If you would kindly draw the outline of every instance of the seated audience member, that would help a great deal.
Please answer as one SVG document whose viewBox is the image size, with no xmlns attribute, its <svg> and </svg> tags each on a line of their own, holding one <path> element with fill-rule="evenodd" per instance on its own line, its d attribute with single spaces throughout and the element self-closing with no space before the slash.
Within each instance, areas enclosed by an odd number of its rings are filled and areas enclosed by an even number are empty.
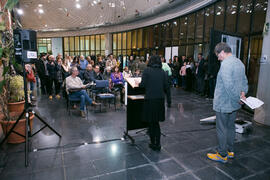
<svg viewBox="0 0 270 180">
<path fill-rule="evenodd" d="M 99 65 L 96 65 L 94 69 L 94 79 L 97 80 L 104 80 L 104 78 L 101 72 L 100 73 L 100 69 Z"/>
<path fill-rule="evenodd" d="M 86 87 L 86 85 L 83 85 L 82 80 L 78 77 L 79 72 L 77 68 L 78 67 L 72 67 L 71 70 L 71 74 L 70 76 L 66 78 L 66 89 L 73 92 L 70 93 L 69 96 L 75 98 L 80 98 L 80 106 L 81 116 L 84 117 L 85 117 L 85 102 L 86 100 L 89 104 L 96 105 L 100 105 L 92 100 L 88 95 L 85 89 Z"/>
<path fill-rule="evenodd" d="M 124 98 L 123 100 L 124 94 L 123 90 L 124 86 L 124 81 L 122 73 L 119 71 L 119 67 L 116 66 L 114 69 L 114 71 L 111 75 L 111 79 L 112 81 L 113 87 L 115 90 L 120 92 L 120 102 L 123 103 L 124 103 Z"/>
<path fill-rule="evenodd" d="M 140 69 L 136 69 L 134 73 L 133 72 L 133 77 L 141 77 L 141 73 Z"/>
<path fill-rule="evenodd" d="M 70 64 L 70 68 L 75 67 L 79 66 L 78 65 L 78 57 L 74 56 L 74 57 L 71 63 Z"/>
<path fill-rule="evenodd" d="M 127 65 L 124 69 L 123 73 L 122 73 L 124 78 L 127 78 L 132 77 L 132 73 L 131 72 L 128 68 L 128 67 Z"/>
<path fill-rule="evenodd" d="M 84 84 L 92 83 L 91 82 L 95 81 L 94 76 L 94 72 L 91 64 L 88 64 L 86 68 L 86 70 L 83 76 L 84 81 L 85 79 Z"/>
<path fill-rule="evenodd" d="M 106 67 L 104 72 L 103 75 L 104 79 L 106 80 L 110 80 L 111 78 L 111 67 Z"/>
</svg>

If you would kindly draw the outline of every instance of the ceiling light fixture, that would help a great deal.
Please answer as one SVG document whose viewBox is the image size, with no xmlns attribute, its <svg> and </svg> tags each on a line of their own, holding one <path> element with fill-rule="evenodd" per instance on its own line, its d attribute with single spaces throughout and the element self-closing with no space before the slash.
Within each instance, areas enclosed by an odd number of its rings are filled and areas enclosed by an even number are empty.
<svg viewBox="0 0 270 180">
<path fill-rule="evenodd" d="M 38 4 L 38 7 L 43 7 L 43 4 Z"/>
<path fill-rule="evenodd" d="M 237 11 L 232 11 L 231 14 L 235 14 L 236 12 Z"/>
<path fill-rule="evenodd" d="M 79 0 L 76 0 L 76 2 L 79 2 Z"/>
<path fill-rule="evenodd" d="M 221 12 L 217 12 L 217 15 L 221 15 Z"/>
<path fill-rule="evenodd" d="M 76 6 L 76 8 L 80 9 L 81 7 L 81 5 L 77 3 Z"/>
<path fill-rule="evenodd" d="M 38 11 L 41 15 L 42 13 L 43 15 L 44 11 L 43 9 L 39 9 Z"/>
<path fill-rule="evenodd" d="M 93 3 L 96 4 L 97 4 L 97 1 L 94 0 Z"/>
<path fill-rule="evenodd" d="M 23 13 L 23 10 L 21 9 L 17 9 L 17 13 L 20 15 L 24 14 Z"/>
<path fill-rule="evenodd" d="M 47 24 L 45 24 L 45 27 L 47 27 Z"/>
</svg>

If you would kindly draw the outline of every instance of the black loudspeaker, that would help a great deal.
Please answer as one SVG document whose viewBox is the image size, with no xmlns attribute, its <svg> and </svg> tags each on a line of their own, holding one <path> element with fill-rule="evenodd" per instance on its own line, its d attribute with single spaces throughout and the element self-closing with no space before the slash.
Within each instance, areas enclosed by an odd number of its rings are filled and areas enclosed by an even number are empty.
<svg viewBox="0 0 270 180">
<path fill-rule="evenodd" d="M 15 29 L 13 32 L 14 42 L 15 58 L 18 63 L 24 62 L 27 63 L 31 62 L 31 60 L 36 60 L 37 58 L 37 50 L 36 31 L 31 30 Z"/>
</svg>

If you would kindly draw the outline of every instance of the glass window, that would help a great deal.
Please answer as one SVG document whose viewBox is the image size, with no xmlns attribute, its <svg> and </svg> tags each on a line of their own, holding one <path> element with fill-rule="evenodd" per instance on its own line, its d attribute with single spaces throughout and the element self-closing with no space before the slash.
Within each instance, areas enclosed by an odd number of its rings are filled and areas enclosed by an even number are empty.
<svg viewBox="0 0 270 180">
<path fill-rule="evenodd" d="M 113 49 L 117 49 L 117 34 L 113 34 Z"/>
<path fill-rule="evenodd" d="M 239 10 L 238 21 L 238 32 L 245 34 L 247 34 L 249 33 L 250 25 L 250 19 L 252 8 L 252 1 L 254 0 L 240 0 Z"/>
<path fill-rule="evenodd" d="M 85 44 L 84 46 L 85 41 L 83 40 L 85 40 L 84 37 L 85 36 L 80 36 L 80 50 L 85 50 Z"/>
<path fill-rule="evenodd" d="M 122 34 L 122 43 L 123 49 L 126 49 L 127 48 L 126 43 L 126 39 L 127 41 L 126 36 L 126 32 L 125 32 L 123 33 Z"/>
<path fill-rule="evenodd" d="M 142 37 L 143 39 L 142 35 L 143 29 L 141 28 L 137 30 L 137 34 L 138 32 L 137 37 L 137 41 L 138 39 L 137 44 L 137 48 L 142 48 Z"/>
<path fill-rule="evenodd" d="M 184 44 L 188 41 L 186 41 L 187 35 L 187 17 L 181 17 L 180 20 L 180 44 Z"/>
<path fill-rule="evenodd" d="M 168 22 L 164 24 L 164 36 L 161 36 L 164 38 L 163 45 L 166 46 L 171 46 L 172 36 L 172 29 L 171 22 Z"/>
<path fill-rule="evenodd" d="M 100 35 L 96 35 L 96 50 L 100 50 Z M 96 53 L 98 54 L 97 51 Z M 100 55 L 100 52 L 99 53 Z"/>
<path fill-rule="evenodd" d="M 131 31 L 130 31 L 128 32 L 127 33 L 127 49 L 131 49 Z"/>
<path fill-rule="evenodd" d="M 210 31 L 213 26 L 213 22 L 214 18 L 213 19 L 214 15 L 213 17 L 214 13 L 214 7 L 213 5 L 205 9 L 205 29 L 204 40 L 205 42 L 209 42 L 210 36 Z"/>
<path fill-rule="evenodd" d="M 219 1 L 219 2 L 215 4 L 215 29 L 218 30 L 222 30 L 220 31 L 224 30 L 224 19 L 225 5 L 225 1 Z"/>
<path fill-rule="evenodd" d="M 179 46 L 178 53 L 178 57 L 183 56 L 181 55 L 186 55 L 186 46 Z"/>
<path fill-rule="evenodd" d="M 136 48 L 136 44 L 137 42 L 136 43 L 137 39 L 137 30 L 133 30 L 132 33 L 132 48 L 135 49 Z"/>
<path fill-rule="evenodd" d="M 148 45 L 149 35 L 148 28 L 144 28 L 143 31 L 143 48 L 148 48 L 149 46 Z"/>
<path fill-rule="evenodd" d="M 203 33 L 204 17 L 204 10 L 200 10 L 202 11 L 198 11 L 196 14 L 196 20 L 197 18 L 196 27 L 196 34 L 195 38 L 196 42 L 203 42 Z"/>
<path fill-rule="evenodd" d="M 195 25 L 195 13 L 192 14 L 187 17 L 188 26 L 187 37 L 187 43 L 194 43 L 194 39 Z"/>
<path fill-rule="evenodd" d="M 149 48 L 153 48 L 154 46 L 154 35 L 153 26 L 151 26 L 147 28 L 149 32 Z"/>
<path fill-rule="evenodd" d="M 95 51 L 95 36 L 91 36 L 90 46 L 91 50 L 91 51 Z"/>
<path fill-rule="evenodd" d="M 154 36 L 154 46 L 157 47 L 159 46 L 159 29 L 160 31 L 159 25 L 154 25 L 154 30 L 153 28 L 154 34 L 153 32 Z"/>
<path fill-rule="evenodd" d="M 194 55 L 194 46 L 192 45 L 191 45 L 187 46 L 187 48 L 186 52 L 187 52 L 186 56 L 189 57 L 193 57 Z"/>
<path fill-rule="evenodd" d="M 177 20 L 173 20 L 172 23 L 172 42 L 173 46 L 178 45 L 179 35 L 179 19 L 175 19 Z"/>
<path fill-rule="evenodd" d="M 70 49 L 68 50 L 73 51 L 74 51 L 74 37 L 69 37 L 69 43 L 70 47 L 69 45 Z"/>
<path fill-rule="evenodd" d="M 267 2 L 268 4 L 267 0 L 256 0 L 255 4 L 254 5 L 253 22 L 252 32 L 262 32 L 263 30 L 264 25 L 265 21 L 266 14 L 267 8 Z"/>
<path fill-rule="evenodd" d="M 64 51 L 69 51 L 69 42 L 68 37 L 64 37 Z"/>
<path fill-rule="evenodd" d="M 89 51 L 89 36 L 85 36 L 85 50 Z"/>
<path fill-rule="evenodd" d="M 121 33 L 118 33 L 117 36 L 118 36 L 117 39 L 117 49 L 119 49 L 117 50 L 122 49 L 122 40 Z"/>
<path fill-rule="evenodd" d="M 75 51 L 78 51 L 80 49 L 79 46 L 79 37 L 75 37 Z"/>
<path fill-rule="evenodd" d="M 237 8 L 238 0 L 227 0 L 227 4 L 226 17 L 226 23 L 225 30 L 229 32 L 235 32 L 236 22 L 237 12 Z"/>
<path fill-rule="evenodd" d="M 101 40 L 101 50 L 103 51 L 105 51 L 105 35 L 102 35 L 100 36 Z M 106 52 L 104 52 L 104 53 L 105 53 Z"/>
</svg>

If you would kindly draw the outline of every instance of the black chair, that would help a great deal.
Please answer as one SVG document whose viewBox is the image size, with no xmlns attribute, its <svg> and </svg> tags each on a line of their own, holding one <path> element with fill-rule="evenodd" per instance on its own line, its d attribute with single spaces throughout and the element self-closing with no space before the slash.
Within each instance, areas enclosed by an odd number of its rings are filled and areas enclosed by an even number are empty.
<svg viewBox="0 0 270 180">
<path fill-rule="evenodd" d="M 73 104 L 74 106 L 75 102 L 76 104 L 80 104 L 80 98 L 78 97 L 74 98 L 76 97 L 72 97 L 69 95 L 73 92 L 74 92 L 76 91 L 66 90 L 66 98 L 67 102 L 66 105 L 69 116 L 70 116 L 71 112 L 71 108 Z M 86 103 L 86 116 L 88 120 L 88 106 Z"/>
<path fill-rule="evenodd" d="M 116 111 L 116 96 L 114 94 L 110 93 L 109 92 L 109 81 L 107 80 L 96 80 L 96 85 L 94 89 L 93 88 L 92 93 L 94 93 L 96 102 L 97 101 L 101 101 L 99 102 L 103 101 L 110 102 L 112 100 L 113 100 L 115 108 Z M 100 106 L 100 113 L 101 111 L 101 104 Z M 110 108 L 110 104 L 109 102 L 109 106 Z"/>
</svg>

